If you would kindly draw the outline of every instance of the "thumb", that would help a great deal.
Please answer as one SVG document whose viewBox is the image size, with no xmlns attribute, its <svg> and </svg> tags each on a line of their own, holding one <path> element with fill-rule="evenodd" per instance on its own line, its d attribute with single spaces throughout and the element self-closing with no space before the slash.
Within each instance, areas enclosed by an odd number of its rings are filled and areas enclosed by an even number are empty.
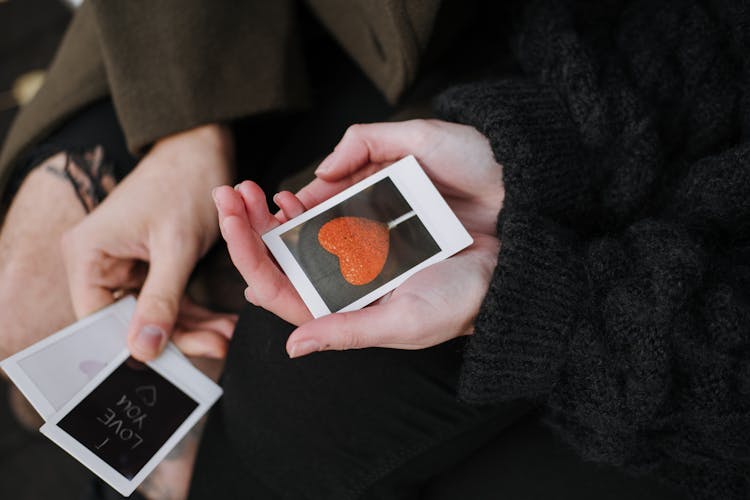
<svg viewBox="0 0 750 500">
<path fill-rule="evenodd" d="M 316 170 L 316 176 L 329 182 L 336 181 L 351 175 L 368 164 L 392 162 L 410 154 L 418 155 L 427 151 L 419 151 L 426 148 L 425 139 L 430 137 L 430 131 L 435 126 L 424 120 L 410 120 L 412 121 L 363 124 L 356 124 L 349 127 L 332 153 L 322 161 Z"/>
<path fill-rule="evenodd" d="M 372 347 L 387 347 L 407 349 L 414 349 L 422 347 L 410 341 L 417 335 L 414 327 L 418 322 L 413 321 L 410 313 L 393 303 L 382 303 L 351 312 L 343 312 L 330 314 L 304 324 L 295 330 L 290 336 L 287 342 L 287 352 L 291 358 L 300 357 L 317 351 L 358 349 Z"/>
<path fill-rule="evenodd" d="M 152 252 L 151 260 L 147 277 L 138 299 L 136 310 L 129 329 L 128 343 L 132 356 L 141 361 L 148 361 L 158 357 L 165 347 L 177 320 L 181 300 L 196 259 L 191 258 L 182 251 L 178 250 L 173 252 L 159 251 Z"/>
</svg>

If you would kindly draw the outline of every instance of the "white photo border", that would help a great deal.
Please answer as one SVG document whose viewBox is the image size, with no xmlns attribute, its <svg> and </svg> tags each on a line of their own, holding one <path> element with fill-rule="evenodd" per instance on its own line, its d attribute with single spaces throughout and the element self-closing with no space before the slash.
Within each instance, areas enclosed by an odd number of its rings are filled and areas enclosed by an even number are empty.
<svg viewBox="0 0 750 500">
<path fill-rule="evenodd" d="M 136 302 L 134 296 L 128 296 L 113 304 L 104 308 L 13 355 L 0 362 L 0 366 L 43 419 L 46 420 L 57 411 L 53 404 L 47 399 L 34 381 L 21 366 L 22 361 L 70 336 L 108 316 L 117 318 L 123 325 L 123 347 L 125 344 L 125 339 L 129 322 L 135 310 Z"/>
<path fill-rule="evenodd" d="M 414 157 L 411 154 L 348 188 L 297 217 L 264 234 L 262 239 L 298 292 L 312 314 L 316 318 L 332 313 L 315 287 L 282 238 L 283 234 L 348 199 L 365 189 L 386 178 L 390 178 L 397 189 L 416 213 L 422 223 L 440 248 L 439 252 L 399 275 L 386 283 L 335 312 L 343 312 L 357 310 L 371 303 L 397 287 L 417 272 L 435 263 L 442 261 L 473 244 L 473 239 L 450 208 Z"/>
</svg>

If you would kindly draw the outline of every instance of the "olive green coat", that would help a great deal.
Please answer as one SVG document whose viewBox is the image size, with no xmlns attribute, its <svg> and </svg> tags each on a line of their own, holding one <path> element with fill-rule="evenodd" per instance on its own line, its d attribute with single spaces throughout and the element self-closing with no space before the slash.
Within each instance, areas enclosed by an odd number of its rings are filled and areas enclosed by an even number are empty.
<svg viewBox="0 0 750 500">
<path fill-rule="evenodd" d="M 112 98 L 130 150 L 136 154 L 161 137 L 201 124 L 306 105 L 307 89 L 295 13 L 300 6 L 294 0 L 245 0 L 236 2 L 209 0 L 88 0 L 76 14 L 49 69 L 46 82 L 34 99 L 20 110 L 0 154 L 0 192 L 5 185 L 14 162 L 46 134 L 85 105 L 108 95 Z M 394 101 L 416 77 L 420 57 L 429 42 L 442 0 L 306 0 L 309 9 L 389 100 Z"/>
</svg>

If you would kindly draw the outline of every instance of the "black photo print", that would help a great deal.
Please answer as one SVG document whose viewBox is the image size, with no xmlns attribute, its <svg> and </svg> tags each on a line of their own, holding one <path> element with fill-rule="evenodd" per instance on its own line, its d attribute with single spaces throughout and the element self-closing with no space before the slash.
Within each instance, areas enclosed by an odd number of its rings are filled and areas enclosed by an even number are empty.
<svg viewBox="0 0 750 500">
<path fill-rule="evenodd" d="M 197 407 L 198 403 L 151 368 L 131 357 L 116 369 L 58 423 L 59 427 L 128 479 L 132 479 L 175 432 Z"/>
</svg>

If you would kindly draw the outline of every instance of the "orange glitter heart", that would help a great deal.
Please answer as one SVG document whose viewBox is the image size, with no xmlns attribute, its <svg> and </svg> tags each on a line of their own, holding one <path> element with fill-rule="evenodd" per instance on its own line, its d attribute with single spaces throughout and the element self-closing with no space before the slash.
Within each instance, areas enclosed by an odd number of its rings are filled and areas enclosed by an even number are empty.
<svg viewBox="0 0 750 500">
<path fill-rule="evenodd" d="M 347 282 L 353 285 L 364 285 L 374 280 L 381 272 L 387 259 L 389 250 L 389 230 L 386 224 L 359 217 L 348 216 L 335 218 L 323 225 L 318 233 L 318 241 L 325 250 L 338 257 L 341 274 Z"/>
</svg>

